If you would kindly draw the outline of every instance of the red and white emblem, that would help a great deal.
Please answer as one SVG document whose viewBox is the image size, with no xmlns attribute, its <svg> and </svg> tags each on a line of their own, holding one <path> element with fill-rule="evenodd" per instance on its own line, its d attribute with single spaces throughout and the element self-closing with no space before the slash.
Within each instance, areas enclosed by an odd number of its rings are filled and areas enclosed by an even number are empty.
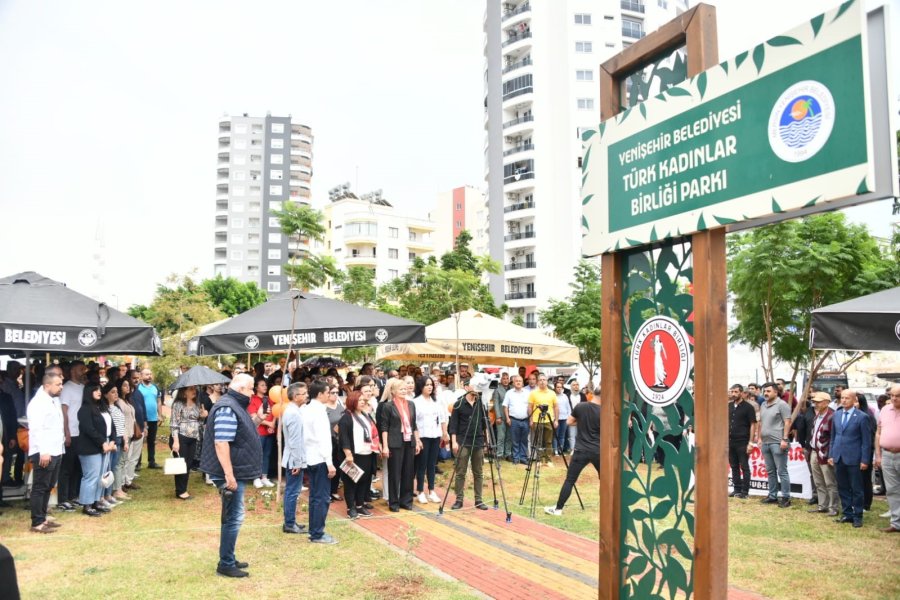
<svg viewBox="0 0 900 600">
<path fill-rule="evenodd" d="M 692 358 L 686 331 L 674 320 L 668 317 L 656 316 L 645 321 L 638 330 L 634 338 L 631 356 L 631 373 L 637 391 L 646 402 L 656 406 L 664 406 L 674 403 L 686 388 L 690 372 Z"/>
</svg>

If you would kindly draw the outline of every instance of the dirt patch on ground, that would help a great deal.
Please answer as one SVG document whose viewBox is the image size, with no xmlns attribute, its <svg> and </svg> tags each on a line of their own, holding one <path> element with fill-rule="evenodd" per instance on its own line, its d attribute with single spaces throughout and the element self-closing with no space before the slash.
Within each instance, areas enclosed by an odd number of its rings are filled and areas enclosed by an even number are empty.
<svg viewBox="0 0 900 600">
<path fill-rule="evenodd" d="M 419 576 L 396 576 L 389 579 L 376 581 L 370 586 L 375 598 L 382 598 L 395 600 L 421 598 L 426 596 L 427 592 L 424 578 Z"/>
</svg>

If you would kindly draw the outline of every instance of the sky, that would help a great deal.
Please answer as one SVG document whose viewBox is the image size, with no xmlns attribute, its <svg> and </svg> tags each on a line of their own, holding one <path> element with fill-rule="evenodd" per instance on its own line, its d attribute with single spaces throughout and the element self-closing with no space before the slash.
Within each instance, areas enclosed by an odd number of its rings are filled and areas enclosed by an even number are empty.
<svg viewBox="0 0 900 600">
<path fill-rule="evenodd" d="M 313 204 L 322 205 L 330 188 L 347 181 L 360 193 L 376 189 L 409 216 L 425 217 L 439 193 L 465 184 L 483 187 L 483 0 L 256 1 L 128 1 L 0 0 L 0 267 L 0 276 L 32 269 L 121 308 L 150 301 L 157 284 L 173 273 L 211 276 L 212 268 L 218 121 L 223 114 L 289 115 L 314 129 Z M 726 59 L 839 3 L 819 0 L 719 0 L 717 4 L 720 59 Z M 891 218 L 889 201 L 852 210 L 852 219 L 870 224 L 876 234 L 885 235 Z M 894 64 L 900 66 L 900 0 L 889 0 L 893 10 Z"/>
</svg>

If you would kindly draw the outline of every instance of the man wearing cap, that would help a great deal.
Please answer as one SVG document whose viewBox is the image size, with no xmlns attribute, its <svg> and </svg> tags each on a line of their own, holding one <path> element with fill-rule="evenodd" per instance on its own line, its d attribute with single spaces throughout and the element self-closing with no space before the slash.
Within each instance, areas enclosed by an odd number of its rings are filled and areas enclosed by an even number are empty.
<svg viewBox="0 0 900 600">
<path fill-rule="evenodd" d="M 875 439 L 875 466 L 881 466 L 886 489 L 886 495 L 890 511 L 890 525 L 880 531 L 887 533 L 900 533 L 900 384 L 893 384 L 890 389 L 890 400 L 882 409 Z"/>
<path fill-rule="evenodd" d="M 816 392 L 811 396 L 815 411 L 810 441 L 810 462 L 811 472 L 817 492 L 817 499 L 818 507 L 809 509 L 810 513 L 826 513 L 833 518 L 837 516 L 840 501 L 834 467 L 828 463 L 828 455 L 832 434 L 834 410 L 829 407 L 831 396 L 825 392 Z"/>
<path fill-rule="evenodd" d="M 464 487 L 469 461 L 471 460 L 474 483 L 474 491 L 475 507 L 481 510 L 488 510 L 482 500 L 484 449 L 486 420 L 482 406 L 477 403 L 477 391 L 470 389 L 462 389 L 459 393 L 451 414 L 448 427 L 453 452 L 457 455 L 456 475 L 454 488 L 456 499 L 450 510 L 457 510 L 463 508 Z"/>
</svg>

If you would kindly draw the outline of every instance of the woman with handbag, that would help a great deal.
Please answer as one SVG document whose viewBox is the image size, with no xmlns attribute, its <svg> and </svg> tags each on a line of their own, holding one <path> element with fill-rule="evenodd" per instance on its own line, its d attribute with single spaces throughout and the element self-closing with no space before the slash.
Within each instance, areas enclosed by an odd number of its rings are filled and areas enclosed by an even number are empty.
<svg viewBox="0 0 900 600">
<path fill-rule="evenodd" d="M 120 437 L 122 441 L 118 460 L 114 472 L 113 497 L 117 500 L 128 500 L 132 498 L 122 489 L 125 483 L 126 467 L 130 458 L 135 427 L 135 411 L 127 396 L 130 391 L 130 385 L 125 379 L 119 379 L 114 383 L 118 397 L 116 405 L 122 413 L 124 418 L 124 428 L 116 431 L 121 433 Z"/>
<path fill-rule="evenodd" d="M 113 482 L 109 485 L 104 487 L 101 497 L 109 504 L 113 506 L 119 502 L 113 495 L 116 481 L 115 476 L 119 462 L 124 462 L 124 454 L 127 450 L 127 443 L 122 435 L 125 431 L 125 414 L 118 405 L 119 400 L 118 391 L 114 382 L 109 382 L 102 389 L 103 402 L 107 402 L 107 410 L 112 419 L 114 434 L 113 440 L 116 446 L 115 450 L 108 454 L 108 470 L 113 473 Z"/>
<path fill-rule="evenodd" d="M 82 513 L 92 517 L 98 517 L 111 511 L 111 505 L 101 499 L 101 478 L 105 472 L 104 466 L 108 464 L 106 459 L 108 454 L 115 450 L 115 437 L 114 426 L 106 403 L 101 401 L 101 387 L 95 384 L 86 384 L 84 387 L 82 405 L 77 414 L 80 432 L 77 450 L 83 473 L 80 487 L 79 502 L 82 506 Z"/>
<path fill-rule="evenodd" d="M 190 468 L 199 445 L 200 431 L 200 419 L 206 417 L 206 410 L 198 403 L 196 387 L 181 388 L 172 406 L 170 425 L 172 437 L 172 450 L 174 455 L 183 459 L 186 467 L 184 473 L 175 475 L 175 497 L 181 500 L 189 500 L 193 498 L 188 492 L 188 487 Z"/>
</svg>

